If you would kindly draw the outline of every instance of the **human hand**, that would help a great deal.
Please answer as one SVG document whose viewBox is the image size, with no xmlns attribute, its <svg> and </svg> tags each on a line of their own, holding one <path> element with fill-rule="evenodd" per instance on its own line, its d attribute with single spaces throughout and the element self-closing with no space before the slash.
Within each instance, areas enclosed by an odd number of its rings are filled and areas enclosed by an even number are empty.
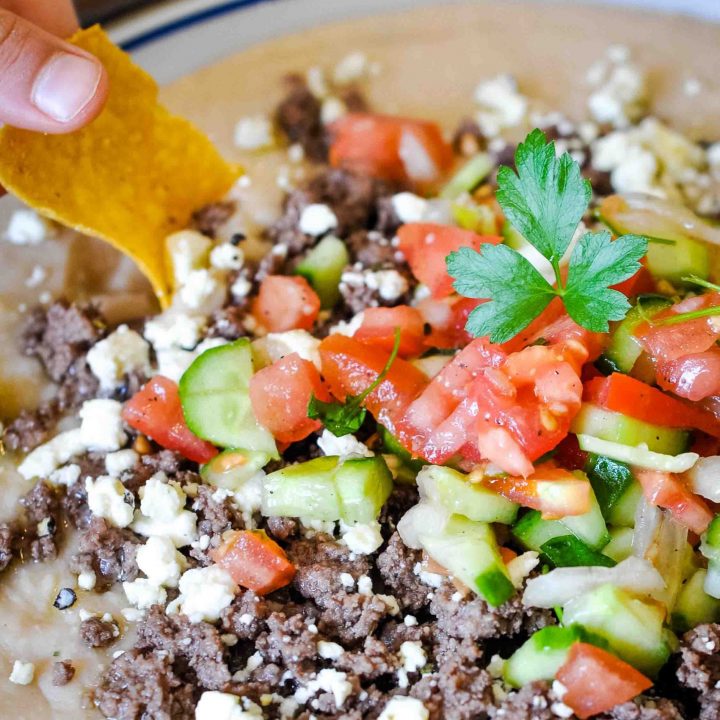
<svg viewBox="0 0 720 720">
<path fill-rule="evenodd" d="M 47 133 L 62 133 L 76 130 L 91 121 L 101 110 L 106 98 L 108 86 L 107 75 L 101 63 L 90 54 L 61 40 L 70 35 L 79 27 L 71 0 L 0 0 L 0 123 Z"/>
</svg>

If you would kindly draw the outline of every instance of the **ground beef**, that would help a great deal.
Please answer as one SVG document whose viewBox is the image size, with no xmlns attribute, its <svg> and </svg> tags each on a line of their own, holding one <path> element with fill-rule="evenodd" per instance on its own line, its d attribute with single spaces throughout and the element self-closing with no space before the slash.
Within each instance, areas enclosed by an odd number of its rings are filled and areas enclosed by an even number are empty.
<svg viewBox="0 0 720 720">
<path fill-rule="evenodd" d="M 221 201 L 208 204 L 193 213 L 192 218 L 192 227 L 202 233 L 212 238 L 215 238 L 219 229 L 234 213 L 236 209 L 236 204 L 231 201 Z"/>
<path fill-rule="evenodd" d="M 552 704 L 558 700 L 554 695 L 548 683 L 544 682 L 535 682 L 525 686 L 517 692 L 511 692 L 490 715 L 496 720 L 557 720 L 558 716 L 551 709 Z"/>
<path fill-rule="evenodd" d="M 59 301 L 46 308 L 39 308 L 32 313 L 23 333 L 23 350 L 27 355 L 37 357 L 42 363 L 49 377 L 61 386 L 57 398 L 60 410 L 71 409 L 97 394 L 98 382 L 87 366 L 86 353 L 93 344 L 102 338 L 106 330 L 105 322 L 98 310 L 91 305 L 82 306 Z"/>
<path fill-rule="evenodd" d="M 80 480 L 67 487 L 65 493 L 61 499 L 62 508 L 73 527 L 77 529 L 86 529 L 91 522 L 93 516 L 87 504 L 87 493 L 82 479 L 86 476 L 81 473 Z"/>
<path fill-rule="evenodd" d="M 313 632 L 308 628 L 311 623 L 304 615 L 298 613 L 288 617 L 282 612 L 273 612 L 266 620 L 267 631 L 260 634 L 255 642 L 255 648 L 262 654 L 266 661 L 282 665 L 289 668 L 298 676 L 305 676 L 315 671 L 317 652 L 317 632 Z"/>
<path fill-rule="evenodd" d="M 118 720 L 193 720 L 195 716 L 195 706 L 197 698 L 196 688 L 186 683 L 174 672 L 171 659 L 168 654 L 133 649 L 124 653 L 112 661 L 109 667 L 101 677 L 99 684 L 93 694 L 95 703 L 104 716 Z"/>
<path fill-rule="evenodd" d="M 287 540 L 297 534 L 299 526 L 298 522 L 295 518 L 281 517 L 273 517 L 266 518 L 266 529 L 275 539 L 283 541 Z"/>
<path fill-rule="evenodd" d="M 248 590 L 243 592 L 235 598 L 230 606 L 223 611 L 221 625 L 224 631 L 235 635 L 242 640 L 254 640 L 264 627 L 264 622 L 269 616 L 273 610 L 267 600 Z"/>
<path fill-rule="evenodd" d="M 396 257 L 398 253 L 397 249 L 392 246 L 390 236 L 389 237 L 376 230 L 359 229 L 350 234 L 346 241 L 352 263 L 360 263 L 362 268 L 377 269 L 384 267 L 389 268 L 395 268 L 398 264 Z"/>
<path fill-rule="evenodd" d="M 206 333 L 207 337 L 219 337 L 228 340 L 235 340 L 248 334 L 244 324 L 248 314 L 246 307 L 235 305 L 227 305 L 213 313 Z"/>
<path fill-rule="evenodd" d="M 467 157 L 473 156 L 479 152 L 485 150 L 487 146 L 487 141 L 480 129 L 476 121 L 469 117 L 462 120 L 453 134 L 452 141 L 452 146 L 455 153 Z"/>
<path fill-rule="evenodd" d="M 168 616 L 160 606 L 152 606 L 145 620 L 138 627 L 137 647 L 144 650 L 160 651 L 167 654 L 173 661 L 173 667 L 189 681 L 207 690 L 222 690 L 230 681 L 231 677 L 225 657 L 226 650 L 217 628 L 206 622 L 193 623 L 185 615 L 174 615 Z"/>
<path fill-rule="evenodd" d="M 155 452 L 143 455 L 141 459 L 141 464 L 149 470 L 151 474 L 159 472 L 163 472 L 170 477 L 176 476 L 182 471 L 187 470 L 191 467 L 188 461 L 179 453 L 172 450 L 160 449 Z"/>
<path fill-rule="evenodd" d="M 0 523 L 0 572 L 7 568 L 11 562 L 16 552 L 19 539 L 17 529 L 13 524 L 5 523 Z"/>
<path fill-rule="evenodd" d="M 396 673 L 400 664 L 397 655 L 389 649 L 385 643 L 373 637 L 367 637 L 364 641 L 362 648 L 357 651 L 343 653 L 335 663 L 335 667 L 342 671 L 355 673 L 365 681 L 370 680 L 375 680 L 383 675 Z"/>
<path fill-rule="evenodd" d="M 634 700 L 618 705 L 608 713 L 598 716 L 597 720 L 683 720 L 684 716 L 677 705 L 673 701 L 662 698 L 657 699 L 640 696 Z M 710 717 L 717 718 L 717 712 Z"/>
<path fill-rule="evenodd" d="M 491 607 L 480 597 L 473 595 L 456 601 L 452 599 L 457 590 L 451 583 L 446 581 L 434 593 L 430 605 L 430 612 L 436 617 L 439 630 L 452 637 L 461 638 L 471 638 L 475 640 L 513 636 L 524 632 L 529 634 L 538 629 L 554 622 L 552 613 L 548 611 L 524 606 L 518 594 L 498 608 Z"/>
<path fill-rule="evenodd" d="M 278 126 L 291 143 L 298 143 L 302 146 L 307 158 L 316 162 L 323 162 L 327 160 L 328 148 L 328 139 L 321 118 L 321 103 L 308 88 L 303 78 L 298 75 L 291 75 L 286 78 L 287 93 L 275 111 L 275 119 Z"/>
<path fill-rule="evenodd" d="M 418 577 L 414 572 L 414 566 L 422 560 L 421 552 L 410 549 L 403 542 L 396 531 L 391 537 L 386 547 L 377 558 L 377 566 L 385 583 L 391 590 L 402 608 L 409 611 L 417 611 L 427 603 L 428 587 Z"/>
<path fill-rule="evenodd" d="M 223 496 L 221 490 L 219 495 L 217 488 L 200 484 L 198 488 L 197 496 L 193 502 L 192 509 L 198 516 L 197 528 L 200 535 L 207 534 L 213 539 L 230 529 L 244 529 L 242 514 L 234 503 L 230 500 L 230 496 Z"/>
<path fill-rule="evenodd" d="M 6 449 L 13 451 L 20 451 L 26 454 L 50 438 L 60 416 L 58 403 L 54 400 L 41 404 L 35 411 L 22 410 L 18 417 L 9 424 L 5 430 L 3 440 Z"/>
<path fill-rule="evenodd" d="M 685 634 L 680 645 L 680 664 L 677 671 L 677 677 L 681 685 L 697 692 L 700 709 L 699 720 L 716 720 L 720 715 L 720 624 L 705 624 L 697 627 Z"/>
<path fill-rule="evenodd" d="M 66 660 L 62 661 L 53 662 L 52 673 L 52 682 L 53 686 L 59 687 L 67 685 L 73 678 L 75 674 L 75 669 L 70 660 Z"/>
<path fill-rule="evenodd" d="M 76 572 L 91 571 L 96 575 L 96 591 L 108 590 L 115 582 L 132 581 L 137 577 L 138 569 L 135 558 L 137 546 L 140 540 L 135 534 L 128 530 L 111 526 L 103 518 L 93 517 L 86 529 L 80 533 L 78 550 L 71 560 L 72 567 Z"/>
<path fill-rule="evenodd" d="M 83 643 L 90 648 L 97 648 L 106 647 L 116 641 L 119 636 L 119 631 L 117 625 L 112 621 L 108 621 L 104 620 L 99 617 L 91 617 L 82 622 L 80 628 L 80 636 Z"/>
<path fill-rule="evenodd" d="M 381 599 L 375 595 L 351 594 L 338 594 L 325 599 L 324 608 L 318 626 L 323 633 L 340 639 L 341 644 L 355 645 L 366 637 L 374 633 L 383 619 L 389 615 L 389 609 Z"/>
<path fill-rule="evenodd" d="M 33 561 L 40 562 L 57 557 L 57 533 L 60 526 L 60 496 L 57 490 L 43 481 L 39 481 L 19 502 L 25 508 L 26 522 L 25 540 L 29 547 L 29 554 Z"/>
</svg>

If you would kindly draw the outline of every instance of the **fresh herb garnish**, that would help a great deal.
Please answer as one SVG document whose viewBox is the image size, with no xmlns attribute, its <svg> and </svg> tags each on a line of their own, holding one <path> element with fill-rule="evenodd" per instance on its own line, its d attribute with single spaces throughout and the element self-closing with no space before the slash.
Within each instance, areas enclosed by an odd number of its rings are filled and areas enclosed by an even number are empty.
<svg viewBox="0 0 720 720">
<path fill-rule="evenodd" d="M 720 315 L 720 306 L 714 306 L 703 309 L 670 315 L 657 320 L 653 320 L 649 323 L 652 325 L 673 325 L 700 318 Z"/>
<path fill-rule="evenodd" d="M 397 356 L 400 345 L 401 335 L 401 330 L 398 326 L 395 330 L 395 339 L 391 353 L 384 367 L 375 380 L 358 396 L 347 395 L 344 403 L 336 401 L 324 402 L 311 395 L 307 412 L 308 417 L 312 419 L 320 419 L 326 428 L 338 438 L 358 431 L 364 422 L 366 415 L 366 410 L 362 404 L 369 395 L 380 385 L 387 375 Z"/>
<path fill-rule="evenodd" d="M 687 276 L 684 276 L 680 279 L 684 282 L 692 284 L 712 290 L 720 292 L 720 285 L 718 285 L 695 275 L 691 275 Z"/>
<path fill-rule="evenodd" d="M 622 320 L 630 307 L 627 297 L 610 287 L 625 280 L 640 270 L 639 260 L 647 253 L 647 238 L 635 235 L 624 235 L 613 241 L 610 232 L 586 233 L 578 240 L 571 254 L 566 282 L 562 277 L 560 263 L 592 198 L 590 183 L 582 177 L 579 165 L 566 153 L 557 158 L 554 145 L 537 128 L 518 146 L 515 157 L 517 173 L 505 165 L 499 169 L 497 199 L 508 221 L 551 263 L 557 284 L 551 285 L 523 255 L 505 245 L 482 244 L 479 252 L 465 246 L 450 254 L 446 260 L 449 274 L 455 278 L 454 287 L 463 296 L 490 300 L 476 308 L 469 316 L 466 328 L 474 336 L 488 335 L 492 342 L 504 342 L 515 336 L 543 311 L 555 296 L 560 296 L 573 320 L 591 331 L 607 332 L 609 320 Z"/>
</svg>

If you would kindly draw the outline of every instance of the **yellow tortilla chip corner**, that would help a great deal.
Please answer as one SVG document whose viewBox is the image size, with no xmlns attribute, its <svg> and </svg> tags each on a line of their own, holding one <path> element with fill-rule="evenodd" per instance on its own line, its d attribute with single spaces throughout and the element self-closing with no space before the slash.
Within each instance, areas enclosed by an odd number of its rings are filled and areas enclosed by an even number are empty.
<svg viewBox="0 0 720 720">
<path fill-rule="evenodd" d="M 187 226 L 194 210 L 223 196 L 240 173 L 240 169 L 224 161 L 209 139 L 187 120 L 172 115 L 157 102 L 158 88 L 153 78 L 132 62 L 129 56 L 112 43 L 99 26 L 78 32 L 70 41 L 99 58 L 106 67 L 110 82 L 109 100 L 100 115 L 87 127 L 66 135 L 49 135 L 7 127 L 0 129 L 0 184 L 42 214 L 84 233 L 102 238 L 133 258 L 152 284 L 161 305 L 169 305 L 171 285 L 165 250 L 165 236 Z"/>
</svg>

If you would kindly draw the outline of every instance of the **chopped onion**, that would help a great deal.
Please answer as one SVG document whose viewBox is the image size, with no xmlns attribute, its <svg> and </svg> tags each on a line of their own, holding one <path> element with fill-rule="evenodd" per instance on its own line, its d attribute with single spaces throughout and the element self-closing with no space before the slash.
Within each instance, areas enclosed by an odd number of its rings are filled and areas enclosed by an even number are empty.
<svg viewBox="0 0 720 720">
<path fill-rule="evenodd" d="M 665 589 L 665 583 L 662 577 L 650 562 L 631 556 L 612 568 L 595 566 L 587 567 L 568 567 L 558 568 L 528 581 L 522 602 L 528 606 L 550 608 L 563 605 L 570 600 L 604 584 L 611 584 L 642 596 L 661 597 Z"/>
<path fill-rule="evenodd" d="M 700 458 L 692 468 L 688 471 L 686 476 L 689 481 L 689 487 L 693 492 L 706 498 L 716 503 L 720 503 L 720 456 L 707 457 Z"/>
<path fill-rule="evenodd" d="M 654 541 L 659 528 L 660 521 L 662 516 L 661 511 L 658 507 L 652 504 L 642 496 L 638 503 L 635 514 L 635 526 L 632 541 L 632 551 L 634 556 L 640 558 L 644 559 Z"/>
<path fill-rule="evenodd" d="M 673 607 L 683 581 L 683 573 L 686 567 L 688 556 L 691 549 L 688 543 L 688 529 L 673 519 L 669 512 L 662 512 L 662 518 L 655 542 L 650 551 L 651 556 L 647 559 L 652 561 L 655 567 L 664 579 L 666 586 L 662 599 L 669 609 Z"/>
<path fill-rule="evenodd" d="M 412 131 L 407 129 L 402 131 L 398 150 L 398 154 L 402 161 L 407 175 L 411 180 L 418 181 L 432 181 L 437 177 L 438 171 L 436 166 L 425 147 Z"/>
<path fill-rule="evenodd" d="M 720 563 L 715 561 L 711 561 L 708 566 L 708 570 L 704 582 L 704 589 L 706 593 L 712 597 L 720 599 Z"/>
<path fill-rule="evenodd" d="M 422 549 L 419 539 L 419 535 L 432 534 L 440 534 L 446 525 L 448 516 L 446 512 L 438 506 L 425 502 L 421 502 L 411 508 L 399 521 L 397 527 L 398 532 L 405 545 L 414 549 Z"/>
</svg>

